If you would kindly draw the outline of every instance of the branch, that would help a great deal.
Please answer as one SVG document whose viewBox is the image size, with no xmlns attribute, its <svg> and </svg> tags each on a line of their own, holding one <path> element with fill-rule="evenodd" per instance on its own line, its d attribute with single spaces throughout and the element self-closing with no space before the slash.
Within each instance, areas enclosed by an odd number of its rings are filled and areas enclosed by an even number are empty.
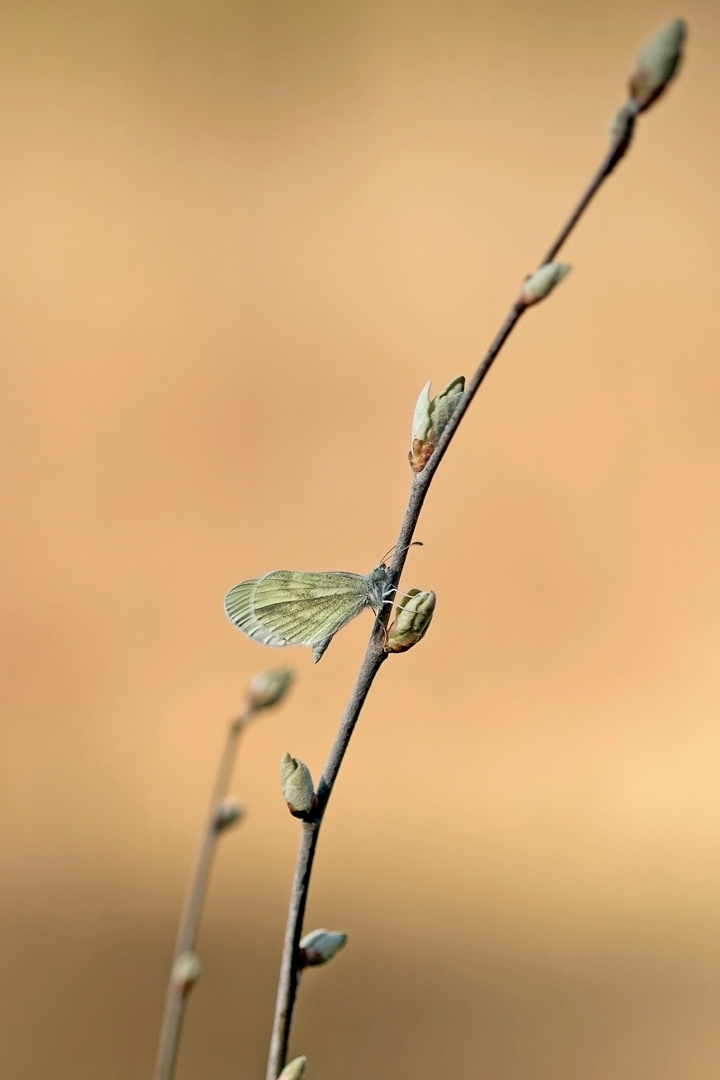
<svg viewBox="0 0 720 1080">
<path fill-rule="evenodd" d="M 223 819 L 223 801 L 226 797 L 236 757 L 241 734 L 258 709 L 251 704 L 244 713 L 230 723 L 213 788 L 207 820 L 198 851 L 187 897 L 179 925 L 167 991 L 154 1075 L 155 1080 L 171 1080 L 174 1071 L 188 993 L 199 975 L 199 964 L 193 955 L 216 844 L 219 833 L 230 821 Z"/>
<path fill-rule="evenodd" d="M 384 650 L 384 636 L 389 617 L 389 607 L 383 605 L 375 622 L 364 660 L 318 787 L 316 805 L 305 818 L 288 915 L 266 1079 L 277 1080 L 286 1060 L 299 975 L 299 943 L 311 872 L 322 820 L 350 739 L 371 686 L 387 654 Z M 637 116 L 659 97 L 676 73 L 681 57 L 686 31 L 685 23 L 677 18 L 660 30 L 643 49 L 630 76 L 628 102 L 617 111 L 612 124 L 610 146 L 595 175 L 541 262 L 538 270 L 551 264 L 603 184 L 626 153 L 631 143 Z M 398 585 L 424 502 L 435 474 L 465 414 L 503 346 L 528 307 L 547 293 L 566 271 L 558 267 L 561 272 L 545 290 L 531 295 L 530 288 L 535 281 L 534 274 L 515 302 L 441 433 L 426 464 L 419 463 L 398 537 L 389 576 L 392 585 Z"/>
<path fill-rule="evenodd" d="M 245 711 L 229 724 L 213 788 L 206 824 L 199 847 L 187 897 L 179 925 L 167 990 L 153 1080 L 171 1080 L 175 1067 L 187 997 L 200 975 L 200 965 L 194 951 L 217 840 L 223 831 L 240 820 L 242 814 L 238 804 L 226 798 L 236 759 L 240 738 L 250 721 L 261 711 L 275 706 L 283 700 L 294 678 L 293 671 L 277 667 L 260 673 L 250 680 L 247 690 L 247 705 Z"/>
</svg>

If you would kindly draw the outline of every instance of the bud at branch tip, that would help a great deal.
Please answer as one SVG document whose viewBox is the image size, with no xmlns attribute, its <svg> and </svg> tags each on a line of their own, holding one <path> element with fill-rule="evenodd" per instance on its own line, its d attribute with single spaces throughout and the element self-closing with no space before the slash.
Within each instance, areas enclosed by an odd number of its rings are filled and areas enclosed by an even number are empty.
<svg viewBox="0 0 720 1080">
<path fill-rule="evenodd" d="M 255 711 L 274 706 L 280 703 L 286 695 L 295 677 L 294 670 L 285 668 L 267 669 L 252 678 L 248 686 L 248 703 L 250 708 Z"/>
<path fill-rule="evenodd" d="M 630 74 L 628 88 L 631 100 L 636 106 L 638 112 L 644 111 L 662 94 L 669 83 L 678 72 L 683 53 L 683 48 L 687 33 L 687 25 L 684 20 L 676 18 L 658 31 L 642 49 Z"/>
</svg>

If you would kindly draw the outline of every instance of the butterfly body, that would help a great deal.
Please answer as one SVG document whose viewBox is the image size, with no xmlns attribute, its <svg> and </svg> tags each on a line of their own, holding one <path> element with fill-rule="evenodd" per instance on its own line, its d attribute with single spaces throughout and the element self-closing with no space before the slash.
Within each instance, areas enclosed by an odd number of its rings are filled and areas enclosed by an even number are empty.
<svg viewBox="0 0 720 1080">
<path fill-rule="evenodd" d="M 388 568 L 382 563 L 367 575 L 341 571 L 323 572 L 273 571 L 263 576 L 242 582 L 229 591 L 225 599 L 225 610 L 231 622 L 256 642 L 277 647 L 295 644 L 311 646 L 317 663 L 335 633 L 369 606 L 377 613 L 385 602 L 389 591 Z"/>
</svg>

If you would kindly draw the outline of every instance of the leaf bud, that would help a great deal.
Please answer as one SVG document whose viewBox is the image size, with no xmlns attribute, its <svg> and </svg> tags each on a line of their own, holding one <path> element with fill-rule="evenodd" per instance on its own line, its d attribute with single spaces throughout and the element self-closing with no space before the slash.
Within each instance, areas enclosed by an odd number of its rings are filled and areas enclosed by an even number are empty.
<svg viewBox="0 0 720 1080">
<path fill-rule="evenodd" d="M 454 378 L 434 399 L 430 398 L 431 380 L 427 383 L 421 392 L 415 408 L 412 426 L 412 440 L 409 461 L 414 472 L 419 473 L 424 469 L 447 424 L 453 415 L 464 392 L 465 384 L 464 375 Z"/>
<path fill-rule="evenodd" d="M 385 652 L 402 652 L 408 650 L 420 641 L 425 634 L 432 619 L 436 603 L 436 594 L 431 591 L 423 591 L 411 588 L 398 604 L 394 620 L 387 630 L 385 648 Z"/>
<path fill-rule="evenodd" d="M 304 936 L 299 943 L 300 951 L 300 967 L 318 966 L 327 963 L 344 947 L 347 941 L 347 935 L 341 932 L 334 932 L 322 928 L 313 931 Z"/>
<path fill-rule="evenodd" d="M 623 157 L 630 145 L 633 136 L 637 113 L 637 105 L 631 101 L 620 107 L 613 116 L 610 126 L 610 132 L 611 146 L 614 150 L 613 167 Z"/>
<path fill-rule="evenodd" d="M 677 72 L 682 56 L 682 52 L 687 32 L 687 25 L 684 20 L 676 18 L 659 30 L 641 50 L 629 78 L 629 93 L 632 101 L 636 103 L 640 112 L 648 108 L 663 92 Z"/>
<path fill-rule="evenodd" d="M 571 270 L 571 265 L 555 262 L 550 262 L 545 264 L 525 279 L 518 304 L 521 310 L 547 297 L 552 291 L 567 275 Z"/>
<path fill-rule="evenodd" d="M 183 992 L 187 992 L 193 987 L 200 977 L 202 970 L 202 966 L 196 954 L 190 951 L 185 951 L 178 956 L 173 965 L 171 975 L 173 983 L 180 988 Z"/>
<path fill-rule="evenodd" d="M 285 1066 L 279 1075 L 278 1080 L 302 1080 L 305 1074 L 307 1066 L 307 1057 L 301 1056 L 294 1059 Z"/>
<path fill-rule="evenodd" d="M 309 769 L 300 759 L 296 759 L 286 752 L 281 761 L 280 771 L 283 795 L 292 814 L 301 817 L 310 811 L 316 802 L 312 778 Z"/>
<path fill-rule="evenodd" d="M 280 703 L 285 696 L 295 678 L 294 670 L 285 668 L 276 668 L 263 671 L 252 678 L 248 687 L 248 699 L 249 707 L 255 711 L 274 706 Z"/>
<path fill-rule="evenodd" d="M 218 833 L 238 823 L 245 816 L 245 811 L 241 804 L 236 800 L 231 798 L 227 798 L 220 801 L 215 807 L 214 826 L 215 832 Z"/>
</svg>

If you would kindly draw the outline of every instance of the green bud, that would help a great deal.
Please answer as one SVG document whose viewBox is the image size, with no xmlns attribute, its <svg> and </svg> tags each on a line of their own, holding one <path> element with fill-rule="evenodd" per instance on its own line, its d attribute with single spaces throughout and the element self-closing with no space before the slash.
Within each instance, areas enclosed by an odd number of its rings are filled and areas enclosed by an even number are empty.
<svg viewBox="0 0 720 1080">
<path fill-rule="evenodd" d="M 307 1057 L 301 1056 L 293 1060 L 287 1064 L 279 1075 L 278 1080 L 302 1080 L 305 1074 L 307 1066 Z"/>
<path fill-rule="evenodd" d="M 250 709 L 257 710 L 270 707 L 280 703 L 285 696 L 295 678 L 294 670 L 283 668 L 269 669 L 254 676 L 248 687 L 248 698 Z"/>
<path fill-rule="evenodd" d="M 281 761 L 280 771 L 283 794 L 290 810 L 296 816 L 302 816 L 310 811 L 315 803 L 315 799 L 313 783 L 309 769 L 300 759 L 296 759 L 286 752 Z"/>
<path fill-rule="evenodd" d="M 620 107 L 613 116 L 610 126 L 610 133 L 611 141 L 614 146 L 618 146 L 623 145 L 626 150 L 631 140 L 635 124 L 635 120 L 637 113 L 637 107 L 631 102 Z"/>
<path fill-rule="evenodd" d="M 385 652 L 400 652 L 408 650 L 420 641 L 425 634 L 432 619 L 436 603 L 436 596 L 435 592 L 410 589 L 398 604 L 394 620 L 387 630 L 385 648 Z"/>
<path fill-rule="evenodd" d="M 243 818 L 245 813 L 244 809 L 238 801 L 230 798 L 226 798 L 218 803 L 215 810 L 214 827 L 216 832 L 220 832 L 232 826 L 237 823 Z"/>
<path fill-rule="evenodd" d="M 687 31 L 687 24 L 677 17 L 656 33 L 652 39 L 643 47 L 630 74 L 629 83 L 629 93 L 632 100 L 637 105 L 640 112 L 648 108 L 663 92 L 678 70 Z"/>
<path fill-rule="evenodd" d="M 347 941 L 347 935 L 340 932 L 332 932 L 323 928 L 312 931 L 303 937 L 300 942 L 300 966 L 305 967 L 322 965 L 332 959 L 345 945 Z"/>
<path fill-rule="evenodd" d="M 564 279 L 571 269 L 571 265 L 555 262 L 551 262 L 543 265 L 525 280 L 520 297 L 519 306 L 525 308 L 543 299 L 550 294 L 555 287 Z"/>
<path fill-rule="evenodd" d="M 424 469 L 447 424 L 453 415 L 464 392 L 465 380 L 462 375 L 452 380 L 434 399 L 430 398 L 431 381 L 425 385 L 418 399 L 413 417 L 411 449 L 409 453 L 409 461 L 414 472 L 419 473 Z"/>
<path fill-rule="evenodd" d="M 200 977 L 202 971 L 202 967 L 198 957 L 192 951 L 187 951 L 180 954 L 175 961 L 173 965 L 171 975 L 173 982 L 185 992 L 189 991 L 193 987 Z"/>
</svg>

